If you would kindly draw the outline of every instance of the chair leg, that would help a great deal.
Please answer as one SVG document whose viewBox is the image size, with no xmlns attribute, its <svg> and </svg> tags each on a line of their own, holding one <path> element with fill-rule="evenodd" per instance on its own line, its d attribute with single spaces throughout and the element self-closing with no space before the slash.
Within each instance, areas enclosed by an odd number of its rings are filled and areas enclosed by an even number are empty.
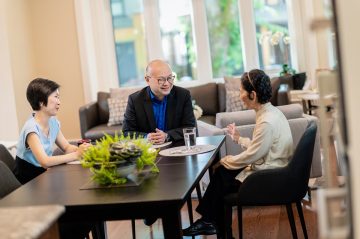
<svg viewBox="0 0 360 239">
<path fill-rule="evenodd" d="M 132 238 L 135 239 L 136 239 L 136 235 L 135 224 L 135 219 L 133 218 L 131 219 L 132 233 Z"/>
<path fill-rule="evenodd" d="M 199 182 L 196 186 L 196 190 L 199 202 L 200 202 L 200 201 L 202 198 L 200 184 Z"/>
<path fill-rule="evenodd" d="M 308 188 L 308 192 L 309 202 L 311 202 L 312 196 L 311 192 L 311 188 L 309 186 Z"/>
<path fill-rule="evenodd" d="M 292 233 L 294 239 L 297 239 L 297 235 L 296 228 L 295 224 L 294 217 L 292 209 L 292 207 L 291 202 L 290 204 L 286 204 L 286 207 L 289 221 Z"/>
<path fill-rule="evenodd" d="M 187 205 L 189 217 L 190 225 L 194 224 L 193 223 L 193 219 L 192 206 L 192 200 L 190 195 L 187 200 Z"/>
<path fill-rule="evenodd" d="M 304 236 L 305 239 L 307 239 L 308 238 L 306 226 L 305 222 L 302 208 L 301 203 L 299 200 L 298 202 L 296 202 L 297 209 L 300 219 L 303 232 Z"/>
<path fill-rule="evenodd" d="M 224 227 L 225 239 L 231 239 L 232 237 L 232 206 L 230 205 L 225 204 L 224 207 Z"/>
<path fill-rule="evenodd" d="M 192 208 L 192 204 L 191 195 L 187 200 L 187 204 L 189 217 L 190 225 L 193 224 L 193 217 Z M 200 201 L 202 197 L 201 194 L 200 184 L 198 183 L 196 186 L 196 190 L 198 198 L 199 202 Z"/>
<path fill-rule="evenodd" d="M 238 227 L 239 239 L 242 239 L 243 237 L 243 232 L 242 228 L 243 230 L 242 221 L 242 207 L 238 205 L 237 208 L 238 223 Z"/>
<path fill-rule="evenodd" d="M 95 224 L 95 228 L 96 229 L 92 230 L 92 237 L 95 239 L 106 239 L 107 237 L 106 222 L 104 221 L 100 221 Z"/>
</svg>

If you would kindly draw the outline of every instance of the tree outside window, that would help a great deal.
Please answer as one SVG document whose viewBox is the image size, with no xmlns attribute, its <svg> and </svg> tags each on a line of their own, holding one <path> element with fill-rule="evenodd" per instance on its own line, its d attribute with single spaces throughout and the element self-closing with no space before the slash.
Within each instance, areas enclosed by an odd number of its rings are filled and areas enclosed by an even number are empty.
<svg viewBox="0 0 360 239">
<path fill-rule="evenodd" d="M 260 66 L 263 70 L 279 69 L 285 64 L 291 66 L 290 45 L 291 40 L 289 36 L 288 25 L 288 18 L 286 0 L 254 0 L 254 10 L 256 29 L 256 35 L 258 43 Z"/>
<path fill-rule="evenodd" d="M 218 77 L 237 75 L 241 74 L 244 70 L 242 52 L 240 31 L 238 1 L 236 0 L 205 0 L 206 10 L 208 23 L 210 47 L 212 64 L 213 76 Z"/>
</svg>

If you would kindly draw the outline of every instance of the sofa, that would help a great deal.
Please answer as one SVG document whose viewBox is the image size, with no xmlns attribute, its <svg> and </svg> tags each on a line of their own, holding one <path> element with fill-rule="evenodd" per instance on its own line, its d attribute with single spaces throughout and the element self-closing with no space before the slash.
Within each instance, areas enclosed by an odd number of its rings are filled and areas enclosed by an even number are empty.
<svg viewBox="0 0 360 239">
<path fill-rule="evenodd" d="M 234 122 L 241 136 L 251 138 L 255 124 L 255 110 L 243 110 L 245 111 L 217 113 L 215 125 L 210 124 L 202 121 L 198 121 L 198 130 L 200 136 L 225 135 L 227 134 L 226 127 L 229 124 Z M 291 104 L 289 105 L 277 106 L 285 115 L 289 122 L 293 139 L 294 149 L 295 149 L 309 122 L 314 121 L 318 123 L 317 118 L 303 113 L 303 107 L 299 104 Z M 313 178 L 322 176 L 322 167 L 320 151 L 320 144 L 319 127 L 318 127 L 315 144 L 311 172 L 311 177 Z M 230 136 L 226 136 L 226 142 L 220 150 L 220 156 L 222 157 L 226 155 L 235 155 L 240 153 L 244 150 L 239 145 L 233 142 Z"/>
<path fill-rule="evenodd" d="M 98 92 L 97 97 L 97 101 L 90 103 L 80 107 L 79 111 L 81 134 L 81 138 L 88 138 L 94 140 L 101 138 L 105 133 L 113 135 L 115 131 L 119 131 L 122 129 L 122 125 L 118 125 L 108 126 L 109 114 L 108 98 L 110 97 L 110 92 Z M 195 103 L 201 107 L 203 111 L 203 113 L 199 120 L 210 124 L 215 125 L 217 113 L 226 111 L 226 94 L 225 83 L 210 83 L 188 88 Z M 286 98 L 288 97 L 288 92 L 283 90 L 280 86 L 284 81 L 279 77 L 271 79 L 271 82 L 273 90 L 273 96 L 271 100 L 273 105 L 277 105 L 289 102 Z"/>
</svg>

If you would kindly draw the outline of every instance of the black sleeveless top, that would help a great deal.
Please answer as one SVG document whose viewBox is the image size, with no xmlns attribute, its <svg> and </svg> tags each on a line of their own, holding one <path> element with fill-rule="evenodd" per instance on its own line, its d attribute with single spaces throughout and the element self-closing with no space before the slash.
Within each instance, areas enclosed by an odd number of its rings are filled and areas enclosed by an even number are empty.
<svg viewBox="0 0 360 239">
<path fill-rule="evenodd" d="M 42 167 L 38 167 L 16 156 L 14 173 L 16 177 L 21 184 L 24 184 L 41 174 L 46 171 L 46 169 Z"/>
</svg>

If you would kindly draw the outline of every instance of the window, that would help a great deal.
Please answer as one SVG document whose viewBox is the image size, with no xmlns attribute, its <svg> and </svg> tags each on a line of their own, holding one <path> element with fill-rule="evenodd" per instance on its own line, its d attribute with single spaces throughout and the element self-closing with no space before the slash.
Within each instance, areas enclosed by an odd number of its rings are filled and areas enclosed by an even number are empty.
<svg viewBox="0 0 360 239">
<path fill-rule="evenodd" d="M 241 43 L 239 21 L 239 17 L 238 0 L 205 0 L 209 35 L 210 46 L 212 65 L 213 76 L 217 78 L 221 77 L 241 74 L 244 71 L 243 66 L 243 60 Z"/>
<path fill-rule="evenodd" d="M 291 40 L 289 36 L 287 15 L 287 9 L 286 0 L 254 0 L 254 9 L 256 29 L 256 36 L 258 43 L 260 67 L 265 70 L 279 69 L 284 64 L 291 66 L 290 45 Z"/>
<path fill-rule="evenodd" d="M 145 40 L 143 18 L 143 9 L 142 0 L 111 0 L 111 7 L 114 36 L 119 82 L 120 86 L 126 86 L 141 85 L 145 83 L 143 78 L 147 61 L 146 41 Z"/>
<path fill-rule="evenodd" d="M 169 63 L 174 71 L 177 75 L 177 80 L 182 81 L 186 81 L 193 80 L 196 75 L 195 73 L 196 69 L 196 58 L 194 50 L 194 44 L 192 27 L 190 1 L 188 0 L 159 0 L 160 19 L 161 41 L 164 57 Z"/>
<path fill-rule="evenodd" d="M 169 62 L 177 76 L 177 84 L 184 86 L 190 86 L 196 80 L 202 83 L 206 83 L 225 76 L 238 76 L 245 70 L 256 68 L 261 68 L 274 75 L 279 73 L 284 63 L 297 70 L 305 70 L 304 54 L 300 54 L 301 60 L 295 55 L 296 45 L 302 45 L 302 27 L 292 27 L 290 33 L 298 36 L 292 45 L 289 33 L 287 6 L 291 6 L 293 11 L 301 4 L 288 4 L 292 1 L 282 0 L 138 0 L 104 0 L 100 1 L 76 1 L 76 14 L 81 26 L 84 30 L 79 31 L 79 40 L 84 43 L 84 51 L 81 55 L 84 60 L 84 72 L 88 86 L 84 93 L 95 99 L 97 91 L 114 87 L 133 86 L 146 84 L 143 78 L 146 65 L 153 59 L 163 59 Z M 115 48 L 116 60 L 103 61 L 113 54 Z M 302 26 L 302 21 L 291 18 L 290 22 Z M 114 45 L 108 43 L 114 39 Z M 118 81 L 114 80 L 118 72 Z M 100 64 L 105 61 L 111 64 Z M 112 29 L 109 23 L 112 19 Z"/>
</svg>

